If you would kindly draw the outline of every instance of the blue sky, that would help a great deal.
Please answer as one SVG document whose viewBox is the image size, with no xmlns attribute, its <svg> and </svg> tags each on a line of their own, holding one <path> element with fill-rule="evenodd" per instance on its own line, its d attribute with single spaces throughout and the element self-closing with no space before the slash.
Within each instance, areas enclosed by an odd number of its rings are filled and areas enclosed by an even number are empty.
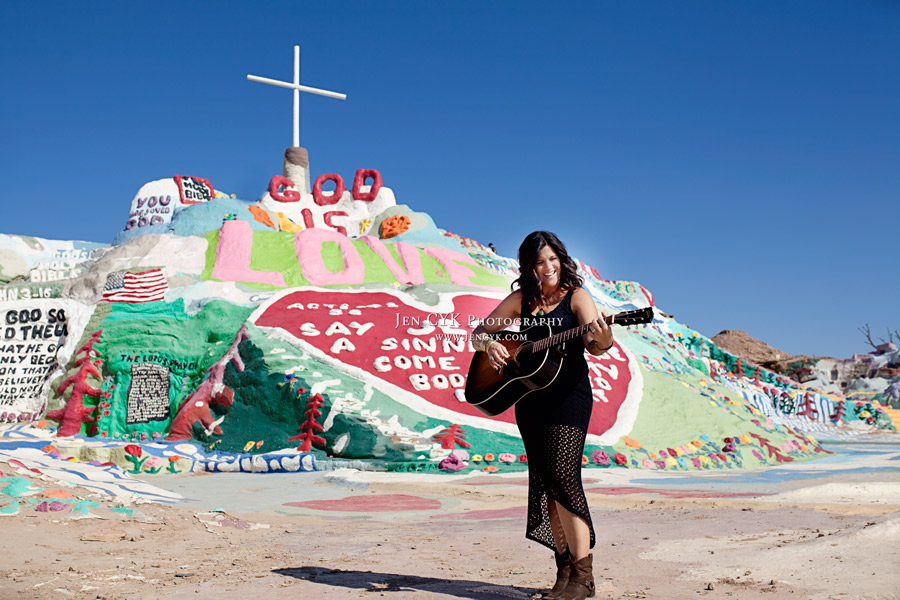
<svg viewBox="0 0 900 600">
<path fill-rule="evenodd" d="M 131 199 L 144 182 L 183 173 L 209 178 L 217 189 L 254 201 L 281 170 L 283 149 L 291 145 L 291 92 L 245 80 L 248 73 L 290 80 L 293 44 L 302 46 L 301 83 L 348 93 L 347 102 L 306 95 L 301 100 L 301 142 L 310 152 L 313 175 L 335 171 L 350 179 L 357 168 L 377 168 L 400 202 L 431 215 L 439 227 L 497 245 L 499 253 L 513 257 L 522 238 L 534 229 L 550 229 L 606 278 L 639 281 L 655 293 L 658 307 L 710 337 L 725 328 L 742 329 L 786 352 L 844 357 L 868 348 L 857 328 L 868 322 L 877 338 L 900 326 L 896 232 L 900 218 L 900 3 L 886 0 L 808 1 L 546 2 L 8 2 L 0 5 L 0 131 L 0 188 L 4 198 L 0 232 L 108 243 L 125 224 Z"/>
</svg>

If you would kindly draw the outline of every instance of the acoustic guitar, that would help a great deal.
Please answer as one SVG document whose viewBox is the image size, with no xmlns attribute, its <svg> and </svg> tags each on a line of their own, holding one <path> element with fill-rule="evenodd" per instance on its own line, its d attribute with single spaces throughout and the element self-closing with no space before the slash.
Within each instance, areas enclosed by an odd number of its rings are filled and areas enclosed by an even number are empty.
<svg viewBox="0 0 900 600">
<path fill-rule="evenodd" d="M 494 339 L 506 348 L 510 356 L 506 364 L 499 372 L 491 365 L 487 352 L 476 352 L 471 361 L 465 388 L 465 400 L 487 416 L 499 415 L 514 405 L 527 394 L 545 388 L 554 382 L 561 371 L 566 357 L 566 342 L 587 333 L 592 326 L 588 323 L 553 335 L 550 325 L 538 325 L 516 332 L 506 330 L 493 334 Z M 603 318 L 608 325 L 637 325 L 651 322 L 654 316 L 652 307 L 620 313 Z M 528 341 L 529 337 L 539 341 Z"/>
</svg>

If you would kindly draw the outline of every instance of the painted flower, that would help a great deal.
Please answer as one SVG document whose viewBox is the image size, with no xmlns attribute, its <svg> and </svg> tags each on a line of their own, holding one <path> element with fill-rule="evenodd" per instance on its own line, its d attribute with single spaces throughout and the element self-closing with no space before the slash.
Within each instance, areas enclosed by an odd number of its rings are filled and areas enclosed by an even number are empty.
<svg viewBox="0 0 900 600">
<path fill-rule="evenodd" d="M 726 462 L 727 462 L 727 457 L 723 454 L 719 453 L 714 456 L 717 456 L 721 461 Z"/>
<path fill-rule="evenodd" d="M 605 451 L 599 450 L 595 450 L 592 454 L 592 459 L 594 463 L 600 466 L 609 466 L 611 461 L 609 454 Z"/>
<path fill-rule="evenodd" d="M 676 449 L 670 448 L 667 449 L 668 453 L 668 456 L 672 457 L 676 457 L 678 455 Z"/>
<path fill-rule="evenodd" d="M 145 464 L 148 469 L 157 467 L 163 465 L 165 461 L 163 458 L 156 456 L 150 456 L 147 460 Z"/>
<path fill-rule="evenodd" d="M 649 455 L 651 459 L 656 459 L 657 457 L 656 453 L 652 452 L 650 452 Z"/>
<path fill-rule="evenodd" d="M 502 463 L 512 463 L 516 461 L 515 455 L 508 453 L 502 453 L 498 456 L 498 460 Z"/>
<path fill-rule="evenodd" d="M 440 461 L 438 467 L 442 470 L 447 470 L 456 471 L 465 468 L 465 463 L 455 455 L 451 454 Z"/>
<path fill-rule="evenodd" d="M 458 457 L 460 460 L 465 461 L 469 460 L 470 455 L 465 449 L 457 448 L 450 453 Z"/>
<path fill-rule="evenodd" d="M 528 461 L 527 454 L 522 454 L 518 456 L 518 461 L 521 463 L 527 463 Z"/>
<path fill-rule="evenodd" d="M 471 460 L 476 463 L 481 462 L 483 457 L 479 454 L 476 454 L 471 457 Z"/>
<path fill-rule="evenodd" d="M 582 455 L 582 459 L 581 461 L 582 467 L 590 462 L 587 456 L 586 455 Z"/>
<path fill-rule="evenodd" d="M 725 452 L 735 452 L 736 450 L 735 446 L 731 443 L 727 443 L 723 448 L 724 453 Z"/>
<path fill-rule="evenodd" d="M 624 436 L 622 439 L 625 443 L 629 447 L 638 449 L 644 446 L 638 442 L 627 436 Z"/>
<path fill-rule="evenodd" d="M 653 469 L 655 465 L 654 464 L 651 460 L 647 459 L 643 459 L 640 464 L 642 468 L 647 469 Z"/>
<path fill-rule="evenodd" d="M 494 466 L 488 466 L 483 469 L 482 470 L 487 473 L 491 473 L 499 471 L 498 467 Z"/>
<path fill-rule="evenodd" d="M 710 462 L 710 460 L 706 455 L 702 455 L 698 457 L 703 465 L 704 465 Z"/>
<path fill-rule="evenodd" d="M 752 450 L 752 454 L 758 459 L 761 460 L 765 460 L 764 458 L 756 449 Z"/>
<path fill-rule="evenodd" d="M 657 460 L 653 463 L 660 469 L 665 469 L 666 467 L 666 462 L 662 460 Z"/>
<path fill-rule="evenodd" d="M 696 468 L 700 468 L 702 466 L 701 462 L 699 458 L 691 458 L 692 465 Z"/>
<path fill-rule="evenodd" d="M 142 455 L 142 449 L 138 446 L 133 444 L 129 444 L 124 447 L 124 452 L 128 455 L 133 456 L 136 458 L 140 458 Z"/>
<path fill-rule="evenodd" d="M 703 444 L 699 441 L 698 440 L 695 440 L 691 441 L 691 444 L 697 447 L 702 447 Z"/>
<path fill-rule="evenodd" d="M 178 461 L 182 457 L 178 456 L 170 456 L 169 455 L 168 460 L 170 463 L 174 463 Z"/>
<path fill-rule="evenodd" d="M 493 462 L 495 459 L 495 455 L 491 453 L 486 453 L 483 458 L 485 462 Z"/>
<path fill-rule="evenodd" d="M 659 456 L 662 458 L 666 458 L 670 455 L 664 450 L 660 450 L 659 452 Z"/>
<path fill-rule="evenodd" d="M 739 438 L 742 444 L 750 444 L 751 442 L 749 436 L 740 436 L 740 438 Z"/>
<path fill-rule="evenodd" d="M 726 444 L 730 444 L 734 442 L 733 438 L 730 437 L 727 437 L 723 439 Z"/>
<path fill-rule="evenodd" d="M 669 457 L 665 461 L 668 466 L 676 467 L 678 466 L 678 462 L 676 462 L 675 458 Z"/>
<path fill-rule="evenodd" d="M 711 453 L 707 456 L 713 461 L 717 461 L 718 459 L 718 458 L 715 453 Z"/>
<path fill-rule="evenodd" d="M 613 459 L 617 465 L 625 465 L 627 464 L 627 460 L 626 456 L 620 453 L 616 453 L 613 455 Z"/>
</svg>

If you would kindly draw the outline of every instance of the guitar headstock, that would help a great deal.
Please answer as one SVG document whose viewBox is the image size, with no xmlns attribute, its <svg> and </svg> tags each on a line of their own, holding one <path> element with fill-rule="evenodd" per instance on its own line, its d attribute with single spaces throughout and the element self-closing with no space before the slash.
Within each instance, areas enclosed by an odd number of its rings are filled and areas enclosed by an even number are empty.
<svg viewBox="0 0 900 600">
<path fill-rule="evenodd" d="M 615 324 L 625 326 L 643 324 L 652 322 L 654 315 L 653 307 L 647 307 L 647 308 L 624 312 L 607 317 L 607 321 L 611 324 Z"/>
</svg>

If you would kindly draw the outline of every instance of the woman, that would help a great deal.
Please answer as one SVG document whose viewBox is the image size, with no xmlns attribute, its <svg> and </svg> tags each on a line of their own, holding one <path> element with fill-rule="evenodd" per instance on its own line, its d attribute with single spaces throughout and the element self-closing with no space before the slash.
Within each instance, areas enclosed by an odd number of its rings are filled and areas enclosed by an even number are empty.
<svg viewBox="0 0 900 600">
<path fill-rule="evenodd" d="M 537 231 L 528 235 L 520 246 L 518 256 L 521 275 L 513 284 L 514 291 L 501 302 L 488 317 L 487 323 L 503 323 L 505 319 L 524 318 L 531 325 L 542 322 L 552 323 L 554 333 L 592 322 L 589 333 L 566 343 L 566 355 L 560 374 L 547 388 L 528 394 L 515 405 L 516 420 L 527 452 L 529 470 L 529 495 L 526 537 L 554 550 L 558 576 L 554 585 L 543 597 L 555 600 L 581 600 L 594 595 L 591 549 L 594 545 L 594 533 L 581 479 L 582 455 L 593 402 L 584 350 L 599 356 L 612 347 L 613 339 L 609 326 L 598 315 L 595 305 L 562 242 L 551 232 Z M 492 366 L 501 371 L 509 357 L 507 348 L 491 339 L 490 335 L 501 329 L 500 325 L 479 326 L 473 332 L 474 347 L 488 354 Z"/>
</svg>

